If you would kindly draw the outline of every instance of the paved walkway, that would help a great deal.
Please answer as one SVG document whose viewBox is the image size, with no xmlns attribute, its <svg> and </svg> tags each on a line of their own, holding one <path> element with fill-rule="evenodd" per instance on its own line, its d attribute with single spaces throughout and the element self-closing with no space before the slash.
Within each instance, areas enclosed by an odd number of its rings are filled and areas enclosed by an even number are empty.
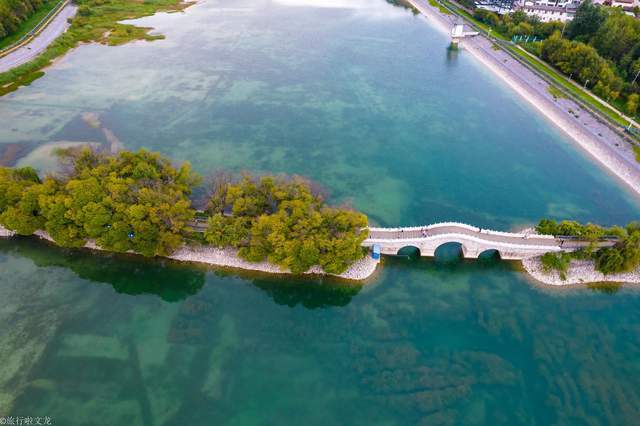
<svg viewBox="0 0 640 426">
<path fill-rule="evenodd" d="M 551 238 L 535 234 L 525 233 L 506 233 L 487 230 L 476 228 L 462 224 L 452 224 L 432 225 L 419 228 L 370 228 L 369 240 L 383 240 L 387 239 L 396 240 L 423 239 L 444 235 L 457 234 L 478 238 L 484 241 L 491 242 L 524 245 L 558 247 L 562 239 Z"/>
<path fill-rule="evenodd" d="M 582 241 L 572 237 L 556 237 L 548 235 L 541 235 L 530 232 L 517 233 L 493 231 L 459 223 L 447 222 L 422 227 L 400 228 L 369 228 L 369 235 L 362 245 L 366 247 L 380 246 L 381 254 L 394 255 L 407 246 L 419 248 L 421 256 L 434 256 L 439 247 L 447 243 L 457 243 L 461 244 L 464 257 L 471 258 L 476 258 L 488 250 L 498 250 L 502 259 L 522 259 L 538 256 L 548 252 L 572 251 L 589 245 L 589 241 Z M 596 244 L 601 247 L 613 246 L 616 240 L 602 240 Z"/>
<path fill-rule="evenodd" d="M 8 71 L 16 67 L 24 64 L 32 60 L 46 49 L 54 40 L 68 29 L 70 25 L 68 19 L 76 15 L 77 10 L 77 6 L 72 4 L 67 4 L 60 12 L 34 39 L 27 44 L 3 57 L 0 60 L 0 73 Z"/>
</svg>

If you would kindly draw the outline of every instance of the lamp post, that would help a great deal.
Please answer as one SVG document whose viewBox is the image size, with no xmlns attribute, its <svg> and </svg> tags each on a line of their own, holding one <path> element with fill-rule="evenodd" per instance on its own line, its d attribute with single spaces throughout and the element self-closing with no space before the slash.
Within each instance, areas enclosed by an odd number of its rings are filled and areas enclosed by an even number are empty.
<svg viewBox="0 0 640 426">
<path fill-rule="evenodd" d="M 583 89 L 584 90 L 586 90 L 586 87 L 589 81 L 589 79 L 587 79 L 584 84 Z"/>
</svg>

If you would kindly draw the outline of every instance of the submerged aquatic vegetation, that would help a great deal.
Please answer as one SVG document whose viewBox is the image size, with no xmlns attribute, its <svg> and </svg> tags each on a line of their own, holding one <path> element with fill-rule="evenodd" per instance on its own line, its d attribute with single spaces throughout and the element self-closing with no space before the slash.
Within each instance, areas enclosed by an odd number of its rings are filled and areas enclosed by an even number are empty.
<svg viewBox="0 0 640 426">
<path fill-rule="evenodd" d="M 70 28 L 50 45 L 44 52 L 32 61 L 0 74 L 0 96 L 16 90 L 21 86 L 29 84 L 45 74 L 41 70 L 51 64 L 53 60 L 65 54 L 71 49 L 76 47 L 81 43 L 88 43 L 95 42 L 111 46 L 120 45 L 133 40 L 144 40 L 151 41 L 165 38 L 161 35 L 150 35 L 151 28 L 139 27 L 134 25 L 121 23 L 121 21 L 149 16 L 162 11 L 177 11 L 182 10 L 191 5 L 180 0 L 155 0 L 147 1 L 125 0 L 76 0 L 79 7 L 77 14 L 72 20 Z"/>
</svg>

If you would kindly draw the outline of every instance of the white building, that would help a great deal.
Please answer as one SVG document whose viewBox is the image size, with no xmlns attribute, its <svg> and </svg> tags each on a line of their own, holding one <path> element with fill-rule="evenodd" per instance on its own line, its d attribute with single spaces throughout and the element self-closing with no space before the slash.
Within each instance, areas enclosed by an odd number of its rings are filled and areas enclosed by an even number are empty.
<svg viewBox="0 0 640 426">
<path fill-rule="evenodd" d="M 611 1 L 606 1 L 601 4 L 606 4 L 610 3 L 610 6 L 614 7 L 618 7 L 622 8 L 625 12 L 632 12 L 633 9 L 640 6 L 640 1 L 638 0 L 609 0 Z"/>
<path fill-rule="evenodd" d="M 517 0 L 475 0 L 475 4 L 477 8 L 490 11 L 501 15 L 511 13 L 517 9 Z"/>
<path fill-rule="evenodd" d="M 527 15 L 537 17 L 540 21 L 545 22 L 555 21 L 566 22 L 572 20 L 575 15 L 576 11 L 582 0 L 524 0 L 520 7 Z"/>
</svg>

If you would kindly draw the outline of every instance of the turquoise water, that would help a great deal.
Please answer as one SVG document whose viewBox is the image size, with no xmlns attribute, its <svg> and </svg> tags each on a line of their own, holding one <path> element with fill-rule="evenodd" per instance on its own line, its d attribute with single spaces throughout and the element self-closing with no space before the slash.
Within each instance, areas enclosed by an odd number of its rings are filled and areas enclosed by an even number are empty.
<svg viewBox="0 0 640 426">
<path fill-rule="evenodd" d="M 552 292 L 534 287 L 507 262 L 440 264 L 434 261 L 388 260 L 375 283 L 361 288 L 335 283 L 208 272 L 194 267 L 54 249 L 33 241 L 0 241 L 0 290 L 3 302 L 0 352 L 3 362 L 1 394 L 13 413 L 50 416 L 63 425 L 306 424 L 383 424 L 633 424 L 638 415 L 640 364 L 640 293 L 623 289 L 612 295 L 582 289 Z"/>
<path fill-rule="evenodd" d="M 161 261 L 63 250 L 30 240 L 0 241 L 0 317 L 0 415 L 51 416 L 60 425 L 313 424 L 632 424 L 640 413 L 640 293 L 626 287 L 612 293 L 587 289 L 553 290 L 537 288 L 512 262 L 448 262 L 389 258 L 373 283 L 363 287 L 325 281 L 225 272 Z M 189 160 L 202 175 L 220 169 L 296 173 L 311 177 L 329 190 L 334 203 L 349 203 L 368 214 L 373 223 L 394 226 L 456 220 L 502 229 L 518 228 L 548 216 L 613 224 L 639 217 L 639 200 L 603 171 L 525 103 L 465 53 L 448 50 L 448 38 L 422 18 L 378 0 L 205 1 L 180 14 L 162 14 L 138 21 L 167 36 L 166 40 L 116 47 L 85 45 L 71 53 L 30 86 L 0 99 L 0 160 L 5 164 L 29 164 L 52 171 L 51 149 L 78 143 L 156 149 L 177 160 Z"/>
</svg>

